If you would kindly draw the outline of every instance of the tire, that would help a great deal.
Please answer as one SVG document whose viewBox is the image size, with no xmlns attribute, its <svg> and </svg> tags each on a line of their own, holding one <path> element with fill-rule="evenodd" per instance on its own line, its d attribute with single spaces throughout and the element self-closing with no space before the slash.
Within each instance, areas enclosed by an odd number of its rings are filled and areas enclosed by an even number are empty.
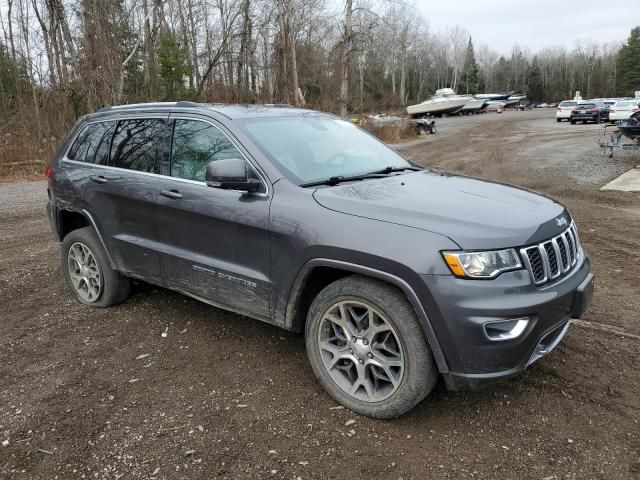
<svg viewBox="0 0 640 480">
<path fill-rule="evenodd" d="M 435 124 L 433 124 L 430 129 L 430 134 L 436 134 L 437 132 L 437 128 Z"/>
<path fill-rule="evenodd" d="M 78 302 L 90 306 L 104 308 L 124 301 L 130 295 L 130 280 L 110 267 L 106 253 L 93 228 L 85 227 L 71 232 L 64 237 L 61 248 L 62 269 L 69 288 Z M 81 259 L 85 267 L 84 271 L 80 265 Z M 74 281 L 72 269 L 77 273 Z"/>
<path fill-rule="evenodd" d="M 576 121 L 572 119 L 573 120 L 570 120 L 571 125 L 575 125 L 576 123 Z"/>
<path fill-rule="evenodd" d="M 432 391 L 439 377 L 432 355 L 413 308 L 402 293 L 394 287 L 375 279 L 354 275 L 336 281 L 321 291 L 314 300 L 308 312 L 305 333 L 307 353 L 313 370 L 321 385 L 337 402 L 357 413 L 374 418 L 395 418 L 409 411 Z M 354 315 L 362 315 L 360 326 L 366 327 L 358 331 L 354 326 Z M 376 365 L 385 365 L 389 358 L 397 365 L 386 370 Z M 371 328 L 369 321 L 374 317 L 378 328 Z M 332 369 L 327 365 L 337 358 L 341 358 Z M 344 324 L 345 316 L 349 331 L 339 325 Z M 387 358 L 389 352 L 396 353 Z M 327 317 L 331 312 L 332 320 Z"/>
<path fill-rule="evenodd" d="M 560 123 L 562 120 L 559 118 L 557 118 L 557 123 Z"/>
<path fill-rule="evenodd" d="M 596 124 L 600 124 L 601 122 L 601 118 L 599 114 L 597 117 L 596 115 L 595 122 Z"/>
</svg>

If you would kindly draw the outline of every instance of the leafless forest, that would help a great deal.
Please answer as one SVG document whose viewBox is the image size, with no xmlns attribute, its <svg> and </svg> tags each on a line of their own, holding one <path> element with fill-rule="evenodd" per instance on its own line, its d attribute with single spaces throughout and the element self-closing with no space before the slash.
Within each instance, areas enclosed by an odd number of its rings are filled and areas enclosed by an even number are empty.
<svg viewBox="0 0 640 480">
<path fill-rule="evenodd" d="M 0 0 L 0 166 L 41 165 L 79 116 L 103 106 L 131 102 L 184 99 L 211 102 L 258 102 L 302 105 L 342 114 L 395 108 L 424 99 L 439 87 L 452 87 L 460 92 L 515 91 L 528 93 L 535 100 L 562 100 L 580 89 L 586 97 L 612 95 L 621 89 L 616 77 L 616 56 L 621 45 L 582 41 L 533 53 L 515 45 L 509 55 L 502 55 L 473 40 L 463 27 L 442 31 L 420 12 L 412 1 L 397 0 Z"/>
</svg>

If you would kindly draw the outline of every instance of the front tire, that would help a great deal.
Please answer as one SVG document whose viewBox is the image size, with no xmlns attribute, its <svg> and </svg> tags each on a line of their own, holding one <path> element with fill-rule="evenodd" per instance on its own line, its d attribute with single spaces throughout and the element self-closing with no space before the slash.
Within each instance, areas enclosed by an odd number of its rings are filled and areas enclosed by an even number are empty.
<svg viewBox="0 0 640 480">
<path fill-rule="evenodd" d="M 70 289 L 77 301 L 83 304 L 95 307 L 107 307 L 124 301 L 130 295 L 130 280 L 110 267 L 106 253 L 92 227 L 86 227 L 72 231 L 66 235 L 62 243 L 62 267 L 65 278 Z"/>
<path fill-rule="evenodd" d="M 308 313 L 305 334 L 307 352 L 313 370 L 324 389 L 339 403 L 360 414 L 377 418 L 392 418 L 402 415 L 411 409 L 431 392 L 438 380 L 438 372 L 415 312 L 403 294 L 394 287 L 377 280 L 355 275 L 336 281 L 321 291 L 314 300 Z"/>
</svg>

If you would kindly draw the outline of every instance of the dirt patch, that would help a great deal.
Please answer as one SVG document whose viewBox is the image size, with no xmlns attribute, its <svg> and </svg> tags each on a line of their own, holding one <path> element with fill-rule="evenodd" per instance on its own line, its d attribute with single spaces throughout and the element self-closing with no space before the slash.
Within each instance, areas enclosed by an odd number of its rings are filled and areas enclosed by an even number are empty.
<svg viewBox="0 0 640 480">
<path fill-rule="evenodd" d="M 362 418 L 340 408 L 320 389 L 308 365 L 302 337 L 208 306 L 168 291 L 138 284 L 131 299 L 116 308 L 91 310 L 69 299 L 59 266 L 59 246 L 54 242 L 44 214 L 46 195 L 44 182 L 14 182 L 0 186 L 0 440 L 0 479 L 17 478 L 245 478 L 536 479 L 632 479 L 640 476 L 640 275 L 639 194 L 598 191 L 616 165 L 594 156 L 589 180 L 583 183 L 579 170 L 586 146 L 599 132 L 594 128 L 555 123 L 552 110 L 444 119 L 438 122 L 439 134 L 401 147 L 407 155 L 425 165 L 514 183 L 555 196 L 567 205 L 578 224 L 597 279 L 594 303 L 582 323 L 575 324 L 559 347 L 519 377 L 477 393 L 449 393 L 440 384 L 433 394 L 409 414 L 392 422 Z M 562 152 L 549 161 L 550 151 Z"/>
</svg>

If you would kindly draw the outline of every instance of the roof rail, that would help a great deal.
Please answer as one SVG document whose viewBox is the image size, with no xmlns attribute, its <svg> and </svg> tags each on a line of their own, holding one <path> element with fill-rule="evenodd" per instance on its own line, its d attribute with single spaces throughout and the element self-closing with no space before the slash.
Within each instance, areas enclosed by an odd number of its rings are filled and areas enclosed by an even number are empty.
<svg viewBox="0 0 640 480">
<path fill-rule="evenodd" d="M 103 112 L 123 110 L 138 108 L 150 108 L 168 106 L 184 107 L 188 107 L 192 108 L 201 106 L 201 104 L 195 102 L 189 101 L 178 101 L 176 102 L 149 102 L 129 104 L 120 105 L 112 106 L 106 106 L 101 108 L 97 110 L 97 113 Z"/>
<path fill-rule="evenodd" d="M 271 103 L 267 104 L 264 104 L 265 107 L 282 108 L 297 108 L 293 106 L 293 105 L 285 103 Z"/>
</svg>

